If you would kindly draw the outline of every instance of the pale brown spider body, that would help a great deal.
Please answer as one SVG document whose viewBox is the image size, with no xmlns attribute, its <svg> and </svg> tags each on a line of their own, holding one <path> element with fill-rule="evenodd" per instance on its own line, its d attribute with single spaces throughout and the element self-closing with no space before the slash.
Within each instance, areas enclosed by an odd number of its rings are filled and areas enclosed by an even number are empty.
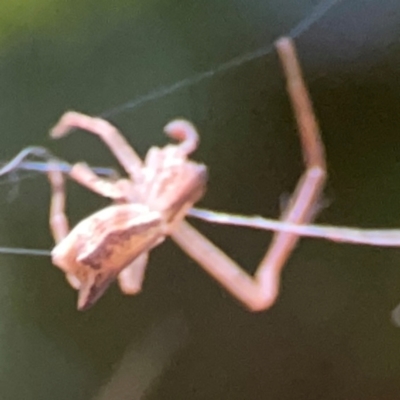
<svg viewBox="0 0 400 400">
<path fill-rule="evenodd" d="M 72 286 L 79 290 L 78 309 L 87 309 L 102 295 L 109 285 L 128 266 L 132 273 L 125 272 L 120 278 L 121 287 L 126 292 L 133 294 L 140 290 L 138 272 L 141 280 L 150 250 L 164 241 L 174 228 L 185 216 L 187 211 L 204 194 L 207 175 L 205 166 L 188 160 L 188 156 L 197 146 L 197 134 L 189 122 L 177 120 L 166 126 L 166 132 L 172 136 L 183 139 L 182 143 L 158 148 L 154 147 L 150 149 L 142 165 L 138 165 L 131 180 L 123 179 L 113 182 L 102 181 L 83 164 L 75 164 L 70 175 L 94 190 L 115 200 L 115 204 L 98 211 L 78 223 L 69 233 L 65 235 L 66 218 L 62 210 L 63 205 L 56 196 L 63 191 L 63 181 L 61 173 L 56 170 L 49 173 L 53 188 L 53 208 L 51 220 L 54 236 L 60 239 L 52 252 L 52 262 L 65 272 Z M 94 124 L 98 119 L 69 111 L 53 130 L 53 136 L 60 136 L 67 133 L 66 127 L 80 126 L 89 119 Z"/>
</svg>

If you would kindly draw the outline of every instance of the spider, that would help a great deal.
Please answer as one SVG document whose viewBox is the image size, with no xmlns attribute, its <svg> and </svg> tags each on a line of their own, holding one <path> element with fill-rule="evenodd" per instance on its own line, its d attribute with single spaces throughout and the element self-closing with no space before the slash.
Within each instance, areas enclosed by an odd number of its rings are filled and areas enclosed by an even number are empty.
<svg viewBox="0 0 400 400">
<path fill-rule="evenodd" d="M 207 181 L 207 170 L 205 165 L 192 161 L 188 158 L 198 145 L 198 134 L 193 125 L 185 120 L 174 120 L 164 128 L 166 135 L 178 140 L 178 144 L 170 144 L 162 148 L 152 147 L 143 162 L 118 130 L 107 121 L 75 112 L 66 112 L 51 131 L 51 137 L 58 138 L 65 136 L 74 128 L 82 129 L 98 136 L 108 146 L 128 175 L 125 179 L 107 180 L 96 175 L 86 164 L 80 163 L 74 165 L 69 174 L 72 179 L 100 195 L 112 199 L 114 203 L 82 220 L 70 232 L 64 208 L 65 204 L 64 178 L 60 169 L 50 167 L 48 174 L 52 189 L 52 197 L 50 209 L 50 225 L 56 244 L 52 252 L 52 262 L 64 272 L 71 286 L 78 290 L 78 310 L 84 310 L 93 305 L 102 295 L 111 283 L 117 279 L 122 292 L 133 295 L 140 292 L 150 250 L 162 243 L 168 235 L 207 272 L 251 311 L 262 311 L 273 305 L 278 295 L 280 275 L 283 266 L 299 239 L 299 234 L 288 232 L 276 232 L 271 244 L 253 276 L 245 271 L 185 220 L 188 210 L 204 195 Z M 305 166 L 305 171 L 301 177 L 288 205 L 281 218 L 285 223 L 308 224 L 315 216 L 315 204 L 319 198 L 325 182 L 326 172 L 324 148 L 319 134 L 319 130 L 292 41 L 288 38 L 281 38 L 275 43 L 286 77 L 287 87 L 297 122 Z"/>
</svg>

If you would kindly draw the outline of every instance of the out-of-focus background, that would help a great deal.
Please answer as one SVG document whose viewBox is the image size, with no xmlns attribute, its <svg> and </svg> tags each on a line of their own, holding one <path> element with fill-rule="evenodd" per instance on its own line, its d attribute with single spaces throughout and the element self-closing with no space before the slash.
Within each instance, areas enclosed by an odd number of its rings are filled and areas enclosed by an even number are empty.
<svg viewBox="0 0 400 400">
<path fill-rule="evenodd" d="M 52 266 L 49 258 L 0 255 L 0 396 L 1 400 L 169 399 L 317 399 L 400 399 L 400 331 L 390 314 L 400 302 L 400 250 L 353 246 L 303 239 L 286 266 L 279 301 L 270 311 L 251 315 L 170 241 L 152 252 L 143 293 L 133 298 L 122 296 L 115 284 L 91 311 L 76 312 L 76 293 L 67 285 L 62 273 Z M 214 68 L 235 57 L 267 45 L 310 16 L 318 1 L 305 0 L 135 1 L 2 0 L 0 7 L 0 160 L 7 160 L 27 145 L 44 145 L 66 160 L 117 167 L 117 163 L 102 143 L 89 135 L 77 133 L 56 143 L 47 138 L 48 128 L 69 108 L 96 115 L 160 87 Z M 335 6 L 295 40 L 321 127 L 328 157 L 329 175 L 326 196 L 329 205 L 318 217 L 320 223 L 369 227 L 400 227 L 400 3 L 396 0 L 347 0 Z M 162 132 L 163 125 L 175 116 L 193 120 L 201 134 L 201 145 L 194 157 L 210 166 L 209 190 L 200 205 L 211 209 L 278 217 L 282 200 L 292 190 L 303 168 L 298 139 L 277 55 L 273 52 L 130 111 L 116 113 L 111 119 L 142 155 L 151 145 L 164 145 L 167 141 Z M 53 242 L 48 229 L 49 187 L 44 175 L 0 187 L 0 245 L 51 249 Z M 269 233 L 198 223 L 195 224 L 248 270 L 253 271 L 270 241 Z M 108 203 L 72 183 L 68 185 L 68 211 L 72 224 Z"/>
</svg>

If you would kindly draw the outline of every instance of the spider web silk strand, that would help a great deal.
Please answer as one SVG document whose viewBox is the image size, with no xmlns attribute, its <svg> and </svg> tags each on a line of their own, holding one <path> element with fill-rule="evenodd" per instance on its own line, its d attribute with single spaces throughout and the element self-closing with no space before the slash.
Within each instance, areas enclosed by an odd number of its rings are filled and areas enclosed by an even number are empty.
<svg viewBox="0 0 400 400">
<path fill-rule="evenodd" d="M 43 256 L 47 257 L 51 256 L 51 250 L 39 249 L 18 248 L 14 247 L 0 247 L 0 254 L 13 255 L 18 255 L 39 256 Z"/>
<path fill-rule="evenodd" d="M 187 78 L 170 85 L 162 86 L 148 93 L 109 110 L 101 113 L 100 117 L 106 118 L 126 112 L 126 111 L 135 109 L 149 102 L 162 98 L 178 91 L 195 85 L 214 76 L 249 62 L 267 55 L 274 50 L 274 42 L 254 51 L 243 54 L 221 64 L 215 68 L 198 74 L 194 76 Z M 321 2 L 313 8 L 310 15 L 303 19 L 285 35 L 293 39 L 298 37 L 309 29 L 315 23 L 321 19 L 330 9 L 339 4 L 343 0 L 326 0 Z"/>
</svg>

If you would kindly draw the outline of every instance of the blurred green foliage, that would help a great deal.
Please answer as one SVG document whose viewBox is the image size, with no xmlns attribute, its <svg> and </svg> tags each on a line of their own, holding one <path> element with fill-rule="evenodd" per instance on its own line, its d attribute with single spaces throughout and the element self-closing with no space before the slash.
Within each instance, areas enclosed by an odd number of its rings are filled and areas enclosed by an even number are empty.
<svg viewBox="0 0 400 400">
<path fill-rule="evenodd" d="M 166 369 L 166 374 L 149 387 L 148 399 L 307 399 L 398 398 L 400 378 L 400 334 L 390 319 L 390 312 L 400 301 L 400 263 L 398 250 L 374 249 L 303 240 L 285 269 L 279 302 L 271 311 L 250 315 L 169 241 L 152 253 L 143 293 L 134 298 L 123 297 L 114 286 L 92 310 L 79 314 L 75 309 L 76 295 L 47 258 L 0 256 L 0 398 L 5 400 L 90 399 L 111 379 L 127 348 L 142 341 L 163 316 L 178 309 L 189 330 L 189 343 Z M 5 0 L 0 3 L 0 157 L 7 160 L 26 145 L 44 145 L 64 159 L 117 167 L 115 160 L 96 138 L 78 133 L 54 143 L 47 139 L 47 130 L 66 109 L 73 108 L 93 115 L 129 101 L 158 88 L 215 68 L 234 57 L 265 46 L 309 15 L 317 0 L 279 0 L 163 1 L 83 0 L 23 1 Z M 327 194 L 333 204 L 320 215 L 321 222 L 362 226 L 400 226 L 397 209 L 400 201 L 398 134 L 400 125 L 399 32 L 399 1 L 357 0 L 341 3 L 297 39 L 298 50 L 322 129 L 330 171 Z M 194 157 L 210 166 L 210 184 L 202 206 L 229 211 L 278 217 L 280 195 L 292 190 L 303 168 L 296 130 L 277 56 L 274 52 L 169 95 L 114 115 L 112 119 L 142 155 L 151 146 L 167 143 L 161 128 L 171 119 L 182 115 L 198 125 L 202 142 Z M 53 244 L 48 227 L 49 189 L 44 176 L 0 186 L 0 245 L 50 249 Z M 269 234 L 199 224 L 200 228 L 250 271 L 259 260 L 270 238 Z M 68 184 L 68 213 L 72 225 L 84 216 L 108 203 L 76 185 Z M 13 189 L 14 201 L 7 199 Z"/>
</svg>

